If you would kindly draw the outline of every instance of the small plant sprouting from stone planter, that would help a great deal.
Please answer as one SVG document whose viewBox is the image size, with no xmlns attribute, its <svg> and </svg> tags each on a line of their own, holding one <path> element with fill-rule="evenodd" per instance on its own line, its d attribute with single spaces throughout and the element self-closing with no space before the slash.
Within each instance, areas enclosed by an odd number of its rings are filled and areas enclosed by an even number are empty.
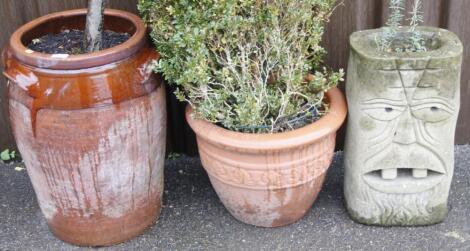
<svg viewBox="0 0 470 251">
<path fill-rule="evenodd" d="M 423 14 L 422 10 L 423 6 L 423 0 L 414 0 L 412 9 L 409 13 L 410 17 L 407 19 L 409 22 L 409 27 L 405 28 L 401 26 L 405 17 L 404 10 L 405 12 L 405 0 L 390 0 L 389 5 L 390 15 L 382 32 L 376 36 L 376 41 L 378 49 L 385 52 L 422 52 L 427 51 L 429 46 L 427 38 L 416 28 L 424 22 Z"/>
</svg>

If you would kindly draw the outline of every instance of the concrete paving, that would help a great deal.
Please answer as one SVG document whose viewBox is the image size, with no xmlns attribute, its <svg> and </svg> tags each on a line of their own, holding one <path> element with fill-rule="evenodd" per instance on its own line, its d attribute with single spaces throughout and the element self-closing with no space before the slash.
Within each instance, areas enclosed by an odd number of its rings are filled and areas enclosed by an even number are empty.
<svg viewBox="0 0 470 251">
<path fill-rule="evenodd" d="M 451 210 L 445 222 L 434 226 L 411 228 L 391 228 L 371 227 L 358 224 L 349 219 L 343 205 L 342 182 L 343 176 L 342 153 L 337 153 L 320 196 L 309 213 L 301 221 L 286 227 L 274 229 L 259 228 L 243 224 L 234 219 L 225 209 L 211 187 L 207 176 L 201 166 L 198 158 L 184 157 L 167 161 L 166 170 L 166 186 L 163 211 L 156 225 L 134 240 L 103 250 L 288 250 L 431 250 L 470 250 L 470 146 L 458 146 L 456 150 L 456 169 L 450 198 Z M 30 183 L 25 171 L 15 171 L 16 164 L 0 165 L 0 250 L 81 250 L 81 248 L 71 246 L 58 240 L 50 233 L 39 209 Z"/>
</svg>

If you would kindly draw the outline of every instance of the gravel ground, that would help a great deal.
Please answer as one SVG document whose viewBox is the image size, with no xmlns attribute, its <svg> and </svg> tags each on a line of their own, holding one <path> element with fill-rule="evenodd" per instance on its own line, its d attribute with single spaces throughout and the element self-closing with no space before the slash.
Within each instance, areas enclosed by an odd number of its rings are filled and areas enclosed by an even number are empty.
<svg viewBox="0 0 470 251">
<path fill-rule="evenodd" d="M 238 222 L 226 211 L 213 190 L 198 158 L 184 157 L 167 161 L 164 206 L 161 216 L 156 225 L 137 238 L 129 242 L 109 248 L 102 248 L 113 250 L 305 250 L 470 250 L 470 146 L 458 146 L 456 150 L 456 169 L 450 198 L 451 212 L 444 223 L 428 227 L 406 228 L 391 228 L 371 227 L 358 224 L 349 219 L 343 205 L 342 184 L 343 175 L 342 162 L 342 153 L 337 153 L 323 189 L 312 209 L 301 221 L 286 227 L 274 229 L 257 228 Z M 14 170 L 17 165 L 0 165 L 0 250 L 81 250 L 58 240 L 50 233 L 38 207 L 32 188 L 25 171 Z"/>
</svg>

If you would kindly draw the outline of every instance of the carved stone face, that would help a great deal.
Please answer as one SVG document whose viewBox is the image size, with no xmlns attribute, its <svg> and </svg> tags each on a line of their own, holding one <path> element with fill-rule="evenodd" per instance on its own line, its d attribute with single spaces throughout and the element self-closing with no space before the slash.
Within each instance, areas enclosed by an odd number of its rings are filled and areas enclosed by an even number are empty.
<svg viewBox="0 0 470 251">
<path fill-rule="evenodd" d="M 455 64 L 440 63 L 429 59 L 391 60 L 378 63 L 352 52 L 348 72 L 347 90 L 349 109 L 349 119 L 345 161 L 345 193 L 349 211 L 355 219 L 364 223 L 384 225 L 418 225 L 431 224 L 442 220 L 447 212 L 447 199 L 454 170 L 454 135 L 459 109 L 460 63 L 458 59 Z"/>
<path fill-rule="evenodd" d="M 450 178 L 447 174 L 452 172 L 453 166 L 448 166 L 445 154 L 449 150 L 446 140 L 452 132 L 452 125 L 458 114 L 454 100 L 456 88 L 456 83 L 448 83 L 453 73 L 448 69 L 417 69 L 415 70 L 372 70 L 368 78 L 362 79 L 364 86 L 358 97 L 360 117 L 360 126 L 363 131 L 368 149 L 364 154 L 364 163 L 361 173 L 366 184 L 377 191 L 392 194 L 414 194 L 426 191 L 442 183 L 445 178 Z M 379 84 L 384 85 L 385 91 L 378 91 L 373 86 Z"/>
</svg>

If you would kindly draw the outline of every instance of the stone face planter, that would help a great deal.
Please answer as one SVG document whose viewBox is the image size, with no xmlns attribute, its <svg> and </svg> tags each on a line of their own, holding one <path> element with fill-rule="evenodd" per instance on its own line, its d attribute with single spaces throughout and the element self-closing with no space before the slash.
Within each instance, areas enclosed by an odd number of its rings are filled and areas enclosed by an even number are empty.
<svg viewBox="0 0 470 251">
<path fill-rule="evenodd" d="M 310 208 L 321 188 L 334 151 L 336 132 L 343 122 L 346 116 L 346 104 L 343 96 L 338 89 L 333 89 L 327 95 L 331 108 L 328 114 L 315 123 L 300 129 L 284 133 L 272 134 L 254 134 L 240 133 L 227 130 L 205 121 L 193 119 L 191 113 L 192 109 L 188 106 L 185 117 L 196 134 L 201 161 L 209 176 L 212 184 L 222 202 L 234 217 L 243 222 L 261 227 L 276 227 L 290 224 L 300 219 Z"/>
<path fill-rule="evenodd" d="M 147 66 L 159 56 L 147 45 L 146 30 L 139 17 L 122 11 L 110 10 L 106 12 L 105 28 L 120 32 L 128 32 L 133 35 L 128 41 L 118 46 L 95 53 L 75 56 L 43 54 L 27 50 L 24 45 L 36 37 L 66 29 L 83 29 L 86 13 L 84 9 L 63 12 L 45 16 L 25 25 L 14 33 L 4 54 L 6 67 L 5 74 L 9 79 L 9 99 L 12 128 L 20 151 L 24 160 L 42 211 L 52 232 L 60 239 L 77 245 L 94 246 L 105 246 L 125 241 L 137 235 L 155 223 L 160 212 L 163 187 L 163 171 L 166 130 L 166 107 L 164 86 L 158 76 L 152 74 Z"/>
<path fill-rule="evenodd" d="M 352 218 L 361 223 L 376 225 L 397 226 L 429 225 L 443 221 L 448 211 L 447 203 L 454 167 L 454 136 L 460 104 L 460 77 L 463 47 L 457 36 L 447 30 L 425 27 L 420 31 L 427 35 L 436 34 L 437 42 L 436 47 L 426 52 L 405 54 L 381 53 L 376 50 L 374 39 L 380 30 L 370 30 L 354 33 L 350 40 L 352 49 L 349 62 L 347 86 L 347 96 L 349 107 L 349 118 L 345 151 L 345 180 L 344 189 L 348 210 Z"/>
</svg>

